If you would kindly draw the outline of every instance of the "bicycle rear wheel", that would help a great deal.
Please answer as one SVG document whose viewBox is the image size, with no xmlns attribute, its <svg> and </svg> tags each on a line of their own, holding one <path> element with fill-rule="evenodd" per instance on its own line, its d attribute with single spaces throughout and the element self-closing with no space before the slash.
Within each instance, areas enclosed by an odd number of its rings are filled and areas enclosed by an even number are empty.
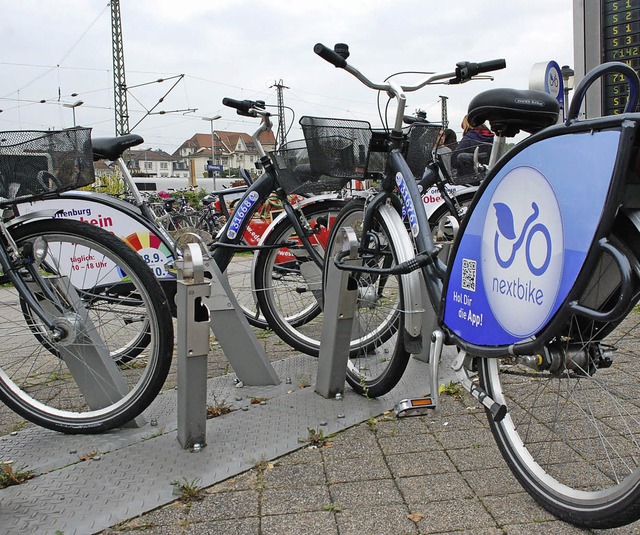
<svg viewBox="0 0 640 535">
<path fill-rule="evenodd" d="M 322 268 L 317 266 L 302 244 L 289 220 L 285 218 L 275 226 L 265 240 L 265 245 L 271 245 L 290 242 L 290 246 L 259 251 L 256 258 L 254 286 L 260 311 L 262 312 L 268 325 L 287 343 L 299 351 L 317 356 L 319 349 L 322 321 L 320 300 L 322 299 Z M 344 205 L 344 201 L 331 199 L 310 204 L 301 209 L 314 233 L 308 238 L 311 244 L 323 257 L 331 228 L 339 212 Z"/>
<path fill-rule="evenodd" d="M 34 279 L 23 269 L 20 274 L 44 310 L 68 334 L 60 340 L 54 340 L 46 327 L 11 285 L 0 287 L 0 329 L 3 351 L 0 357 L 0 399 L 21 416 L 43 427 L 69 433 L 93 433 L 122 425 L 139 415 L 153 400 L 163 385 L 170 366 L 173 348 L 173 325 L 166 297 L 153 274 L 135 251 L 113 235 L 97 227 L 71 220 L 51 219 L 32 222 L 12 228 L 10 232 L 19 249 L 27 248 L 40 236 L 48 243 L 48 253 L 38 270 L 45 286 L 53 291 L 48 297 L 39 289 Z M 136 358 L 120 359 L 119 356 L 136 354 Z"/>
<path fill-rule="evenodd" d="M 492 432 L 509 467 L 527 491 L 544 507 L 563 520 L 581 526 L 593 528 L 608 528 L 630 523 L 640 518 L 640 402 L 636 391 L 640 374 L 640 312 L 637 306 L 631 306 L 622 322 L 602 323 L 574 316 L 562 334 L 547 347 L 555 358 L 551 370 L 544 371 L 525 365 L 525 358 L 480 359 L 480 380 L 488 394 L 496 401 L 507 406 L 508 412 L 503 420 L 496 422 L 489 416 Z M 620 271 L 609 252 L 603 252 L 591 281 L 580 302 L 596 309 L 608 310 L 619 294 Z M 633 268 L 634 304 L 640 299 L 640 263 L 636 254 L 620 240 L 614 237 L 610 240 L 629 260 Z"/>
</svg>

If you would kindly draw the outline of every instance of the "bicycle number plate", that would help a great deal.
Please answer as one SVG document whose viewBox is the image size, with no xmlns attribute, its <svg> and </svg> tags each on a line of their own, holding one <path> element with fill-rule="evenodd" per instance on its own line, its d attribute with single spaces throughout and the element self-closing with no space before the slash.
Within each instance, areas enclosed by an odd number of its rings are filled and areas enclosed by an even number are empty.
<svg viewBox="0 0 640 535">
<path fill-rule="evenodd" d="M 473 344 L 491 346 L 507 345 L 527 340 L 542 330 L 567 297 L 582 267 L 592 244 L 603 213 L 611 181 L 620 138 L 620 131 L 604 131 L 593 133 L 575 133 L 548 138 L 527 147 L 508 161 L 487 185 L 472 213 L 454 254 L 446 290 L 444 323 L 463 340 Z"/>
</svg>

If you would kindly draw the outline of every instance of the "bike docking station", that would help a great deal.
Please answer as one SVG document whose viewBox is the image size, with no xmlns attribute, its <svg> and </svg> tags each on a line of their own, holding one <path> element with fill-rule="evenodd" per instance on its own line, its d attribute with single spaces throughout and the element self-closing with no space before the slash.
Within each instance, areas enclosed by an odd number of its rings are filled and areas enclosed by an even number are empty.
<svg viewBox="0 0 640 535">
<path fill-rule="evenodd" d="M 315 392 L 328 399 L 343 395 L 352 332 L 355 327 L 353 323 L 358 300 L 359 286 L 353 274 L 348 270 L 339 270 L 331 260 L 328 266 L 328 272 L 323 313 L 324 319 L 321 337 L 321 347 L 319 356 Z M 439 368 L 443 347 L 443 333 L 437 329 L 437 316 L 433 306 L 420 307 L 421 321 L 421 333 L 431 333 L 431 341 L 429 345 L 423 343 L 420 353 L 413 354 L 414 359 L 429 365 L 430 393 L 425 397 L 403 399 L 394 405 L 395 417 L 402 417 L 423 415 L 439 407 Z M 349 253 L 343 261 L 343 265 L 362 266 L 364 262 L 358 256 L 358 239 L 353 229 L 349 227 L 343 227 L 342 250 Z M 430 302 L 424 282 L 421 280 L 420 291 L 423 305 Z"/>
<path fill-rule="evenodd" d="M 240 308 L 226 277 L 213 260 L 204 257 L 200 244 L 188 243 L 183 249 L 183 256 L 176 259 L 177 279 L 176 305 L 179 311 L 177 325 L 177 439 L 184 449 L 206 446 L 207 376 L 207 361 L 210 331 L 214 334 L 236 374 L 238 381 L 247 386 L 260 386 L 277 385 L 281 382 Z M 341 399 L 344 391 L 349 348 L 358 295 L 357 282 L 349 271 L 339 270 L 331 263 L 329 267 L 321 340 L 321 347 L 317 368 L 315 392 L 327 399 Z M 343 244 L 351 252 L 345 264 L 362 265 L 362 260 L 357 258 L 358 240 L 352 228 L 344 228 Z"/>
<path fill-rule="evenodd" d="M 329 259 L 327 282 L 324 303 L 324 320 L 322 328 L 315 392 L 328 399 L 342 396 L 344 391 L 351 336 L 358 295 L 358 284 L 350 272 L 346 270 L 339 270 Z M 362 265 L 362 260 L 357 260 L 358 241 L 355 233 L 351 227 L 343 227 L 343 250 L 350 252 L 344 263 L 347 265 Z"/>
<path fill-rule="evenodd" d="M 209 346 L 209 329 L 214 333 L 236 374 L 239 381 L 248 386 L 278 385 L 281 381 L 267 358 L 264 350 L 259 344 L 232 291 L 226 277 L 212 259 L 205 259 L 198 244 L 190 243 L 185 246 L 183 258 L 176 261 L 178 272 L 176 303 L 179 311 L 177 329 L 178 402 L 178 439 L 183 448 L 206 445 L 206 418 L 207 358 Z M 210 274 L 212 278 L 205 278 L 205 273 Z"/>
<path fill-rule="evenodd" d="M 0 459 L 12 459 L 16 466 L 25 466 L 37 476 L 23 484 L 2 489 L 2 534 L 49 533 L 52 526 L 64 533 L 94 533 L 176 500 L 174 482 L 199 480 L 201 487 L 211 486 L 254 468 L 258 459 L 271 461 L 306 446 L 311 428 L 329 436 L 390 411 L 397 399 L 413 396 L 424 389 L 429 365 L 417 358 L 410 359 L 407 369 L 397 386 L 387 394 L 374 399 L 362 396 L 344 387 L 350 339 L 358 293 L 355 277 L 349 272 L 330 266 L 320 358 L 301 354 L 271 361 L 239 308 L 224 274 L 202 254 L 200 247 L 193 243 L 183 248 L 183 257 L 176 260 L 178 279 L 176 302 L 178 309 L 176 340 L 177 389 L 164 389 L 137 421 L 137 425 L 93 435 L 64 434 L 33 426 L 0 436 Z M 234 372 L 207 378 L 210 337 L 212 331 Z M 207 394 L 218 400 L 229 400 L 234 410 L 222 417 L 207 419 Z M 353 243 L 350 261 L 357 264 Z M 295 385 L 297 378 L 304 379 L 305 385 Z M 254 399 L 265 400 L 254 405 Z"/>
</svg>

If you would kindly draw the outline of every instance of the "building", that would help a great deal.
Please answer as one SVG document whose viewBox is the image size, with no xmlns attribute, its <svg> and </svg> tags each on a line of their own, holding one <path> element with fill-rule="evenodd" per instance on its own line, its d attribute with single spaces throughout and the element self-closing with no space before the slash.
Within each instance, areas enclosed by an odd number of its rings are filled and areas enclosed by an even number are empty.
<svg viewBox="0 0 640 535">
<path fill-rule="evenodd" d="M 132 150 L 126 154 L 127 160 L 127 165 L 133 176 L 150 177 L 165 177 L 182 176 L 177 173 L 182 172 L 184 177 L 188 177 L 188 170 L 183 166 L 182 171 L 174 165 L 174 158 L 166 152 L 160 149 Z"/>
<path fill-rule="evenodd" d="M 250 134 L 238 132 L 215 131 L 214 136 L 215 151 L 214 164 L 222 166 L 222 171 L 218 172 L 218 176 L 223 177 L 233 176 L 240 167 L 246 169 L 256 175 L 256 164 L 259 160 L 259 154 Z M 212 141 L 211 134 L 197 133 L 183 143 L 172 155 L 174 160 L 185 163 L 191 178 L 195 179 L 207 175 L 207 162 L 212 159 L 211 145 Z M 275 138 L 272 132 L 262 133 L 260 140 L 265 151 L 268 152 L 275 149 Z"/>
</svg>

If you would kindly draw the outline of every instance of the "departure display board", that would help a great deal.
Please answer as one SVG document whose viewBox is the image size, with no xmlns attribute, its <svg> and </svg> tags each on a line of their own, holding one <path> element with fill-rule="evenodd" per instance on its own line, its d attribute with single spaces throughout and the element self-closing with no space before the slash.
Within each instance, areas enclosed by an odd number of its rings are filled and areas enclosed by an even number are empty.
<svg viewBox="0 0 640 535">
<path fill-rule="evenodd" d="M 640 0 L 602 0 L 602 16 L 601 21 L 603 62 L 614 61 L 622 61 L 631 66 L 636 72 L 640 71 Z M 603 90 L 603 115 L 618 114 L 623 112 L 627 101 L 628 87 L 622 75 L 618 74 L 613 74 L 606 77 Z"/>
</svg>

